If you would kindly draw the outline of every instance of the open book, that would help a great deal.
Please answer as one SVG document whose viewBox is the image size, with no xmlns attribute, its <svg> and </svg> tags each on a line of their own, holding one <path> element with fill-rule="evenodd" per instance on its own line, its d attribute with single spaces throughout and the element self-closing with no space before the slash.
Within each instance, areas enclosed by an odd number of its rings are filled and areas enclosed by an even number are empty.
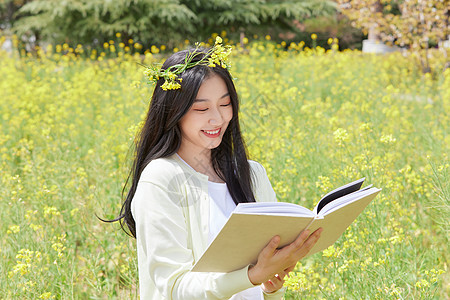
<svg viewBox="0 0 450 300">
<path fill-rule="evenodd" d="M 319 202 L 313 211 L 296 204 L 280 202 L 250 203 L 242 203 L 237 206 L 224 226 L 191 270 L 195 272 L 230 272 L 255 263 L 260 252 L 267 244 L 273 236 L 279 235 L 281 239 L 280 246 L 285 246 L 294 241 L 303 230 L 310 229 L 311 233 L 322 226 L 323 231 L 319 240 L 308 254 L 308 256 L 325 249 L 334 243 L 381 190 L 370 186 L 361 189 L 365 177 L 340 187 L 325 195 Z"/>
</svg>

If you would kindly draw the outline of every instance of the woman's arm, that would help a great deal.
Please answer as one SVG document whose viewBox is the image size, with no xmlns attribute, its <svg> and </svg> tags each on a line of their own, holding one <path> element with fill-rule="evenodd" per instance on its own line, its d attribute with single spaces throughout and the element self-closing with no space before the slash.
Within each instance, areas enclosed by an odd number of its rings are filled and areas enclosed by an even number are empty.
<svg viewBox="0 0 450 300">
<path fill-rule="evenodd" d="M 146 280 L 155 285 L 159 293 L 166 299 L 227 299 L 236 293 L 254 286 L 248 278 L 248 268 L 243 269 L 228 273 L 198 273 L 189 271 L 194 263 L 193 253 L 190 246 L 190 235 L 185 216 L 182 208 L 181 195 L 162 186 L 150 182 L 140 181 L 132 203 L 132 212 L 136 223 L 136 227 L 140 280 L 140 284 L 146 284 Z"/>
<path fill-rule="evenodd" d="M 205 273 L 189 272 L 194 263 L 192 247 L 191 235 L 187 221 L 190 217 L 185 215 L 188 210 L 183 209 L 183 196 L 168 185 L 141 180 L 132 202 L 132 211 L 136 224 L 136 228 L 140 285 L 155 287 L 152 293 L 157 293 L 166 299 L 227 299 L 236 293 L 254 286 L 252 282 L 258 285 L 264 282 L 265 291 L 264 295 L 265 299 L 280 299 L 283 294 L 282 290 L 272 293 L 277 287 L 273 290 L 266 281 L 271 279 L 276 274 L 282 275 L 282 270 L 288 272 L 291 265 L 296 266 L 291 260 L 304 252 L 307 245 L 300 245 L 299 249 L 293 246 L 287 246 L 280 250 L 276 250 L 277 244 L 272 240 L 260 254 L 256 265 L 249 269 L 248 267 L 229 273 Z M 275 195 L 263 167 L 258 164 L 256 192 L 271 198 L 260 198 L 259 201 L 276 201 Z M 273 268 L 268 268 L 271 263 L 275 263 Z"/>
</svg>

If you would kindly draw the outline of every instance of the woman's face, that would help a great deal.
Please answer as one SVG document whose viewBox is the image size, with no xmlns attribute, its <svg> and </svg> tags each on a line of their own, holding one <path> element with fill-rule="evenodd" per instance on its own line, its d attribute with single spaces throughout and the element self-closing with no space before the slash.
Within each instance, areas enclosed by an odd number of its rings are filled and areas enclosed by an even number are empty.
<svg viewBox="0 0 450 300">
<path fill-rule="evenodd" d="M 216 75 L 215 74 L 203 81 L 199 89 L 195 100 L 192 106 L 180 121 L 180 126 L 182 137 L 180 151 L 187 152 L 194 156 L 201 153 L 205 150 L 213 149 L 219 146 L 222 140 L 223 135 L 233 115 L 231 100 L 226 84 L 220 76 Z"/>
</svg>

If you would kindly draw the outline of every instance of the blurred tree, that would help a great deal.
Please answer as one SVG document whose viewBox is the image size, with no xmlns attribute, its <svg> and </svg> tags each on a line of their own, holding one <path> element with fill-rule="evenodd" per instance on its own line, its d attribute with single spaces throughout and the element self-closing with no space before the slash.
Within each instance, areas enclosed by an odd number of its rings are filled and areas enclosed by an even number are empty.
<svg viewBox="0 0 450 300">
<path fill-rule="evenodd" d="M 231 33 L 246 33 L 251 34 L 256 33 L 263 33 L 267 34 L 271 31 L 284 30 L 296 30 L 293 20 L 303 20 L 307 18 L 334 14 L 336 11 L 336 5 L 333 1 L 325 0 L 244 0 L 184 0 L 185 5 L 191 8 L 197 16 L 196 23 L 201 31 L 202 37 L 205 38 L 213 32 L 220 32 L 223 28 L 227 28 Z"/>
<path fill-rule="evenodd" d="M 311 36 L 313 34 L 317 34 L 317 39 L 313 42 L 317 45 L 326 48 L 332 47 L 331 46 L 329 38 L 336 39 L 340 49 L 361 49 L 362 45 L 361 44 L 364 36 L 362 32 L 359 28 L 352 27 L 347 17 L 337 11 L 333 16 L 321 16 L 306 19 L 304 22 L 296 22 L 296 26 L 298 29 L 291 41 L 304 41 L 306 46 L 311 47 L 313 43 Z"/>
<path fill-rule="evenodd" d="M 18 10 L 26 3 L 30 1 L 31 0 L 0 0 L 0 29 L 5 30 L 5 29 L 9 29 L 13 24 L 17 17 L 15 15 Z"/>
<path fill-rule="evenodd" d="M 54 0 L 34 0 L 23 6 L 19 12 L 20 18 L 13 27 L 18 34 L 33 34 L 38 36 L 43 40 L 55 43 L 67 42 L 78 43 L 91 43 L 95 40 L 101 43 L 119 32 L 124 40 L 132 37 L 144 43 L 174 45 L 175 41 L 190 39 L 204 39 L 212 33 L 226 29 L 236 33 L 246 31 L 250 32 L 256 28 L 291 27 L 291 20 L 333 13 L 336 9 L 336 3 L 329 0 L 305 0 L 301 1 L 287 0 L 117 0 L 113 1 L 105 0 L 76 0 L 55 2 Z"/>
<path fill-rule="evenodd" d="M 382 21 L 383 15 L 383 5 L 380 0 L 338 0 L 338 2 L 341 6 L 343 14 L 347 16 L 351 21 L 351 24 L 355 27 L 363 29 L 364 34 L 368 35 L 368 40 L 381 41 L 380 34 L 380 29 Z"/>
<path fill-rule="evenodd" d="M 351 21 L 353 26 L 363 29 L 364 32 L 369 35 L 368 39 L 380 40 L 386 43 L 396 45 L 407 48 L 418 55 L 423 72 L 430 72 L 430 66 L 428 60 L 428 49 L 432 46 L 438 45 L 450 35 L 449 10 L 450 6 L 448 0 L 338 0 L 343 13 L 348 16 Z M 442 51 L 446 55 L 446 51 Z"/>
<path fill-rule="evenodd" d="M 35 0 L 28 3 L 20 9 L 19 14 L 23 17 L 15 23 L 14 29 L 19 35 L 28 34 L 37 34 L 44 40 L 54 43 L 70 42 L 75 43 L 91 43 L 97 39 L 100 43 L 113 36 L 118 32 L 123 33 L 124 40 L 130 36 L 136 36 L 143 40 L 161 41 L 170 33 L 175 39 L 177 35 L 177 29 L 182 28 L 192 31 L 192 21 L 196 16 L 184 5 L 180 4 L 178 0 L 117 0 L 113 1 L 103 0 L 75 0 L 67 1 L 41 0 Z"/>
</svg>

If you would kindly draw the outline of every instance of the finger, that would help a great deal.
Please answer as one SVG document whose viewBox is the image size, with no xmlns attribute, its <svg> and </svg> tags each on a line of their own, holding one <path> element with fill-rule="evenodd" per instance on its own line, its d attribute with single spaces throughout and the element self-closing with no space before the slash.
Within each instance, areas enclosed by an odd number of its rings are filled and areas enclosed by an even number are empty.
<svg viewBox="0 0 450 300">
<path fill-rule="evenodd" d="M 261 253 L 266 256 L 272 255 L 277 249 L 279 245 L 280 241 L 280 237 L 278 236 L 274 236 L 269 242 L 265 248 L 263 249 Z"/>
<path fill-rule="evenodd" d="M 282 272 L 280 274 L 276 274 L 275 277 L 282 283 L 284 283 L 284 279 L 287 274 L 288 273 Z"/>
<path fill-rule="evenodd" d="M 302 256 L 303 257 L 308 253 L 317 242 L 323 230 L 322 228 L 319 228 L 312 234 L 308 238 L 302 245 L 301 248 L 299 248 L 297 252 L 304 252 Z"/>
<path fill-rule="evenodd" d="M 296 264 L 293 265 L 285 269 L 284 271 L 288 276 L 289 274 L 289 273 L 293 271 L 296 265 Z"/>
<path fill-rule="evenodd" d="M 323 230 L 323 229 L 324 228 L 320 227 L 316 230 L 315 230 L 313 234 L 318 234 L 320 236 Z"/>
<path fill-rule="evenodd" d="M 275 287 L 279 288 L 284 284 L 284 280 L 285 274 L 279 275 L 281 274 L 277 274 L 272 278 L 270 280 L 273 284 Z"/>
<path fill-rule="evenodd" d="M 276 285 L 270 280 L 268 280 L 262 284 L 262 289 L 267 293 L 272 293 L 277 290 L 277 289 Z"/>
<path fill-rule="evenodd" d="M 283 279 L 287 278 L 285 277 L 289 278 L 290 277 L 290 273 L 292 272 L 295 267 L 295 266 L 291 267 L 290 267 L 285 270 L 284 271 L 284 275 Z"/>
<path fill-rule="evenodd" d="M 295 264 L 285 269 L 284 272 L 285 275 L 283 279 L 287 278 L 285 277 L 290 278 L 290 273 L 295 269 L 296 265 L 296 262 Z"/>
<path fill-rule="evenodd" d="M 280 276 L 277 274 L 265 282 L 262 286 L 264 291 L 271 293 L 276 291 L 283 287 L 283 283 L 284 285 L 284 280 L 280 278 L 282 276 Z"/>
<path fill-rule="evenodd" d="M 302 231 L 295 241 L 291 243 L 291 245 L 290 246 L 295 249 L 299 249 L 303 244 L 308 237 L 310 233 L 310 230 L 308 229 L 303 231 Z"/>
<path fill-rule="evenodd" d="M 277 274 L 271 278 L 272 279 L 267 280 L 267 283 L 272 287 L 276 287 L 281 285 L 283 285 L 281 284 L 285 282 L 281 279 L 280 278 L 278 274 Z"/>
<path fill-rule="evenodd" d="M 312 244 L 314 245 L 320 237 L 323 230 L 323 228 L 319 228 L 312 234 L 309 237 L 305 242 L 305 244 L 311 245 Z"/>
</svg>

